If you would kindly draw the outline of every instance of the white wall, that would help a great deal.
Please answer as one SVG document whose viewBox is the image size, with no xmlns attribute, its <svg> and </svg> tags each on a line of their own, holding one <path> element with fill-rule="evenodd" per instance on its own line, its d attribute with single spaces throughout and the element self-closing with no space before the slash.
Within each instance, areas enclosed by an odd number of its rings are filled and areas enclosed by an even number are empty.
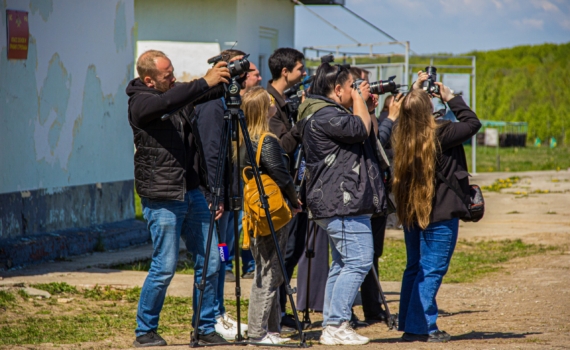
<svg viewBox="0 0 570 350">
<path fill-rule="evenodd" d="M 134 18 L 134 0 L 79 1 L 69 0 L 3 0 L 0 6 L 0 193 L 37 189 L 49 189 L 94 183 L 133 179 L 133 158 L 132 133 L 127 121 L 127 97 L 124 89 L 132 77 L 134 54 L 133 34 Z M 6 37 L 6 9 L 29 11 L 30 42 L 27 60 L 7 60 Z"/>
<path fill-rule="evenodd" d="M 274 49 L 281 47 L 294 47 L 294 4 L 289 0 L 172 0 L 166 1 L 144 0 L 135 0 L 135 15 L 137 26 L 137 40 L 142 41 L 155 40 L 185 42 L 202 42 L 219 43 L 221 50 L 231 48 L 237 39 L 235 48 L 251 54 L 250 59 L 253 63 L 259 66 L 259 54 L 264 52 L 266 60 Z M 275 36 L 274 40 L 260 40 L 260 36 Z M 265 82 L 271 78 L 267 69 L 263 77 Z"/>
</svg>

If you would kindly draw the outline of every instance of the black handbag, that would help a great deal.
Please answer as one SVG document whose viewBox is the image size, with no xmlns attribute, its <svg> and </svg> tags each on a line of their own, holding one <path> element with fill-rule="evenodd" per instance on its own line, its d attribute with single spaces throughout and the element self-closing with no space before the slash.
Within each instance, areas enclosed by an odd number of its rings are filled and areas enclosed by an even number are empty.
<svg viewBox="0 0 570 350">
<path fill-rule="evenodd" d="M 467 208 L 469 213 L 469 217 L 464 217 L 460 219 L 466 222 L 477 222 L 483 218 L 485 208 L 483 195 L 481 190 L 479 186 L 475 184 L 470 185 L 470 195 L 463 194 L 462 190 L 451 184 L 448 179 L 439 172 L 437 172 L 437 177 L 456 193 L 459 198 L 464 202 Z"/>
</svg>

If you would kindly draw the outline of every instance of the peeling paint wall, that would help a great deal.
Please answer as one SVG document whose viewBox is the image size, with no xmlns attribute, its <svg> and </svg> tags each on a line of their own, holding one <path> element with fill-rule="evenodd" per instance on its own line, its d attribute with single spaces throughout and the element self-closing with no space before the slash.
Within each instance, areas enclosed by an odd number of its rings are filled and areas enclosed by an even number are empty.
<svg viewBox="0 0 570 350">
<path fill-rule="evenodd" d="M 71 0 L 0 0 L 0 238 L 123 220 L 135 216 L 132 202 L 133 150 L 132 132 L 128 124 L 126 86 L 133 75 L 134 55 L 134 0 L 79 1 Z M 28 11 L 29 35 L 28 60 L 7 60 L 6 9 Z M 92 191 L 94 184 L 109 184 L 102 187 L 119 192 L 101 195 L 100 191 Z"/>
<path fill-rule="evenodd" d="M 41 0 L 3 0 L 0 5 L 0 126 L 0 193 L 81 185 L 133 179 L 133 157 L 132 134 L 126 117 L 127 97 L 124 91 L 127 83 L 132 78 L 134 55 L 132 32 L 134 24 L 134 0 L 105 1 Z M 7 60 L 5 9 L 28 11 L 30 36 L 27 60 Z"/>
</svg>

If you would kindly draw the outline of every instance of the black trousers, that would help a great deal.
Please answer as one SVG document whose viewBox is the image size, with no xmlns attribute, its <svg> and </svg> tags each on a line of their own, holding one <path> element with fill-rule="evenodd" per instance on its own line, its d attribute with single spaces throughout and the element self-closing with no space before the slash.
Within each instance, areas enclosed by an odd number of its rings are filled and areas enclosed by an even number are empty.
<svg viewBox="0 0 570 350">
<path fill-rule="evenodd" d="M 380 294 L 375 280 L 373 274 L 373 269 L 371 269 L 361 285 L 361 295 L 363 310 L 365 318 L 372 318 L 383 312 L 382 305 L 380 301 Z M 376 217 L 371 219 L 371 225 L 373 237 L 374 251 L 373 264 L 378 270 L 378 262 L 383 253 L 383 250 L 385 234 L 387 218 L 383 216 L 381 217 Z"/>
<path fill-rule="evenodd" d="M 288 298 L 286 292 L 285 287 L 290 281 L 295 268 L 304 252 L 306 235 L 308 226 L 308 216 L 306 212 L 301 212 L 294 216 L 291 222 L 286 251 L 284 255 L 286 273 L 287 271 L 288 280 L 280 286 L 280 301 L 281 311 L 285 312 L 286 303 Z"/>
<path fill-rule="evenodd" d="M 311 260 L 311 272 L 309 277 L 308 274 L 309 261 L 304 252 L 298 263 L 297 280 L 297 306 L 300 311 L 304 311 L 308 305 L 308 309 L 319 312 L 323 312 L 325 290 L 328 277 L 329 267 L 329 245 L 328 232 L 310 220 L 305 247 L 314 250 L 314 256 Z M 313 230 L 316 226 L 316 232 Z M 310 280 L 310 283 L 306 283 Z"/>
</svg>

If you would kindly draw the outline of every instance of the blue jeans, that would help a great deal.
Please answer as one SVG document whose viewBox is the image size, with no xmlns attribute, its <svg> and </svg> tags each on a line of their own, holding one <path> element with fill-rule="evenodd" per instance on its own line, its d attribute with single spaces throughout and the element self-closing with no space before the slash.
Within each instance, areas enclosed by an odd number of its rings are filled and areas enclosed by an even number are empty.
<svg viewBox="0 0 570 350">
<path fill-rule="evenodd" d="M 432 223 L 424 230 L 416 227 L 410 229 L 404 228 L 407 257 L 407 264 L 403 276 L 400 298 L 399 321 L 399 330 L 409 333 L 418 334 L 429 334 L 438 330 L 437 323 L 438 311 L 436 296 L 449 265 L 457 240 L 459 219 L 454 219 Z"/>
<path fill-rule="evenodd" d="M 220 243 L 226 243 L 229 253 L 228 260 L 224 263 L 222 263 L 218 277 L 218 287 L 216 301 L 215 317 L 221 316 L 226 312 L 224 304 L 224 294 L 225 276 L 225 272 L 231 264 L 231 260 L 233 259 L 233 248 L 235 239 L 234 236 L 234 226 L 233 222 L 234 216 L 234 212 L 230 210 L 223 212 L 222 217 L 218 220 L 219 240 Z"/>
<path fill-rule="evenodd" d="M 195 272 L 194 277 L 195 283 L 200 283 L 203 275 L 203 268 L 205 260 L 206 243 L 209 225 L 210 214 L 206 200 L 199 189 L 187 191 L 184 201 L 166 200 L 158 200 L 147 198 L 142 198 L 143 214 L 151 234 L 154 250 L 150 269 L 142 288 L 137 313 L 137 320 L 136 337 L 158 329 L 159 315 L 163 305 L 167 289 L 174 275 L 178 259 L 180 236 L 185 241 L 188 251 L 192 254 Z M 217 237 L 213 234 L 208 270 L 206 276 L 206 284 L 201 311 L 198 334 L 208 334 L 214 331 L 215 319 L 215 300 L 217 289 L 218 273 L 220 266 L 220 259 L 217 247 Z M 193 310 L 197 309 L 199 290 L 194 287 L 193 300 Z"/>
<path fill-rule="evenodd" d="M 334 217 L 314 221 L 327 232 L 332 253 L 332 261 L 326 285 L 323 312 L 323 327 L 330 325 L 337 326 L 351 318 L 351 308 L 360 286 L 371 267 L 374 253 L 370 219 L 370 214 L 350 217 Z"/>
</svg>

